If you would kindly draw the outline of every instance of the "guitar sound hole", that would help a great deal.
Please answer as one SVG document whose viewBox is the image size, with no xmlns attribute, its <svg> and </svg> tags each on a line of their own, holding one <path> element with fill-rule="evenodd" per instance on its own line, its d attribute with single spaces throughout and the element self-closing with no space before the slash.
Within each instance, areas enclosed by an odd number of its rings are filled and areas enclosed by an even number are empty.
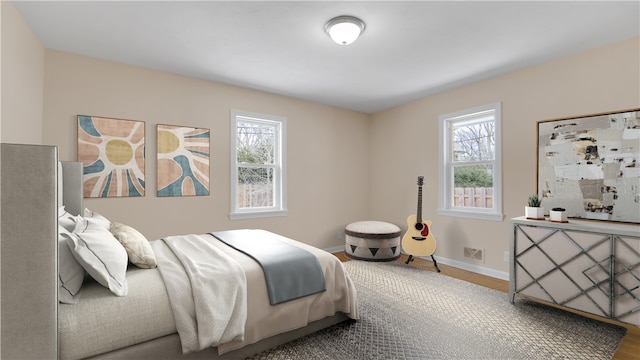
<svg viewBox="0 0 640 360">
<path fill-rule="evenodd" d="M 421 223 L 417 223 L 415 224 L 415 228 L 417 231 L 421 231 L 424 227 L 425 226 Z"/>
</svg>

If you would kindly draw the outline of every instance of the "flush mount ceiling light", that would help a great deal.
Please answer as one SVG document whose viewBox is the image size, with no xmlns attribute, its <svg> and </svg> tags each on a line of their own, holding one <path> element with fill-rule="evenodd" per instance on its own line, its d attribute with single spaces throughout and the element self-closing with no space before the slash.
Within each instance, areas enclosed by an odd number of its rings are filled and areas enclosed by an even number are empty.
<svg viewBox="0 0 640 360">
<path fill-rule="evenodd" d="M 331 37 L 333 41 L 340 45 L 349 45 L 355 41 L 365 29 L 365 25 L 363 21 L 356 17 L 344 15 L 346 16 L 339 16 L 329 20 L 325 26 L 326 33 Z"/>
</svg>

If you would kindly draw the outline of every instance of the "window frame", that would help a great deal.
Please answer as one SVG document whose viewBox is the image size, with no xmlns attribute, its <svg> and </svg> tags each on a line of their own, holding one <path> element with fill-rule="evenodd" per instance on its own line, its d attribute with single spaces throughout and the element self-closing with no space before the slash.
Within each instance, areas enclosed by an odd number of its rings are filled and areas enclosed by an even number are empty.
<svg viewBox="0 0 640 360">
<path fill-rule="evenodd" d="M 287 119 L 283 117 L 272 115 L 268 115 L 236 110 L 231 110 L 230 117 L 230 207 L 229 216 L 231 220 L 236 220 L 284 216 L 288 215 L 287 204 L 286 140 L 287 138 L 286 125 Z M 274 164 L 267 166 L 274 170 L 274 195 L 273 199 L 274 205 L 269 207 L 245 208 L 239 208 L 237 203 L 238 189 L 238 171 L 239 165 L 237 161 L 237 126 L 239 122 L 249 122 L 267 124 L 272 125 L 276 127 L 276 139 L 274 160 Z"/>
<path fill-rule="evenodd" d="M 501 102 L 491 104 L 454 112 L 439 116 L 439 168 L 440 172 L 439 191 L 439 206 L 438 211 L 439 215 L 494 221 L 502 221 L 504 217 L 502 210 L 502 167 L 501 112 Z M 487 162 L 493 165 L 493 208 L 478 208 L 454 206 L 453 201 L 454 182 L 453 171 L 452 127 L 454 123 L 471 120 L 479 114 L 488 111 L 493 111 L 495 144 L 493 161 Z M 477 161 L 478 164 L 486 164 L 487 160 Z"/>
</svg>

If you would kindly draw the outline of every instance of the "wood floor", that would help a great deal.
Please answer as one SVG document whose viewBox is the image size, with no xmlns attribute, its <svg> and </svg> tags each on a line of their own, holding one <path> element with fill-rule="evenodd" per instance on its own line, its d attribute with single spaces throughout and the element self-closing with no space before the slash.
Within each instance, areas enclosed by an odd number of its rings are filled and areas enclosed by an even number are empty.
<svg viewBox="0 0 640 360">
<path fill-rule="evenodd" d="M 619 347 L 612 360 L 640 360 L 640 328 L 635 326 L 607 319 L 576 311 L 567 310 L 594 319 L 622 326 L 628 329 L 627 334 Z M 442 275 L 449 276 L 507 293 L 508 291 L 508 282 L 504 280 L 482 275 L 442 264 L 438 264 Z M 417 257 L 410 265 L 432 271 L 436 271 L 432 262 Z M 338 252 L 333 254 L 343 262 L 351 260 L 342 252 Z M 407 258 L 405 254 L 397 261 L 401 262 L 405 262 Z"/>
</svg>

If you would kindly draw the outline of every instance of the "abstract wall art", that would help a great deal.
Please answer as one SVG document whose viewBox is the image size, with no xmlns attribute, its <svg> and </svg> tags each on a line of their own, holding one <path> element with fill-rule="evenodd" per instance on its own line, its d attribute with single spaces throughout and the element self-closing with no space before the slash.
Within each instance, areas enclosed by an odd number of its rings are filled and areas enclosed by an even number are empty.
<svg viewBox="0 0 640 360">
<path fill-rule="evenodd" d="M 204 196 L 209 195 L 210 159 L 210 130 L 205 128 L 165 125 L 157 125 L 157 196 L 161 197 L 170 196 Z"/>
<path fill-rule="evenodd" d="M 538 122 L 538 192 L 542 197 L 542 206 L 547 210 L 557 207 L 565 208 L 569 217 L 619 222 L 640 223 L 640 108 L 617 112 Z"/>
<path fill-rule="evenodd" d="M 145 125 L 143 121 L 126 120 L 92 116 L 78 115 L 78 134 L 77 159 L 83 164 L 83 190 L 85 198 L 128 197 L 141 197 L 145 195 Z"/>
</svg>

